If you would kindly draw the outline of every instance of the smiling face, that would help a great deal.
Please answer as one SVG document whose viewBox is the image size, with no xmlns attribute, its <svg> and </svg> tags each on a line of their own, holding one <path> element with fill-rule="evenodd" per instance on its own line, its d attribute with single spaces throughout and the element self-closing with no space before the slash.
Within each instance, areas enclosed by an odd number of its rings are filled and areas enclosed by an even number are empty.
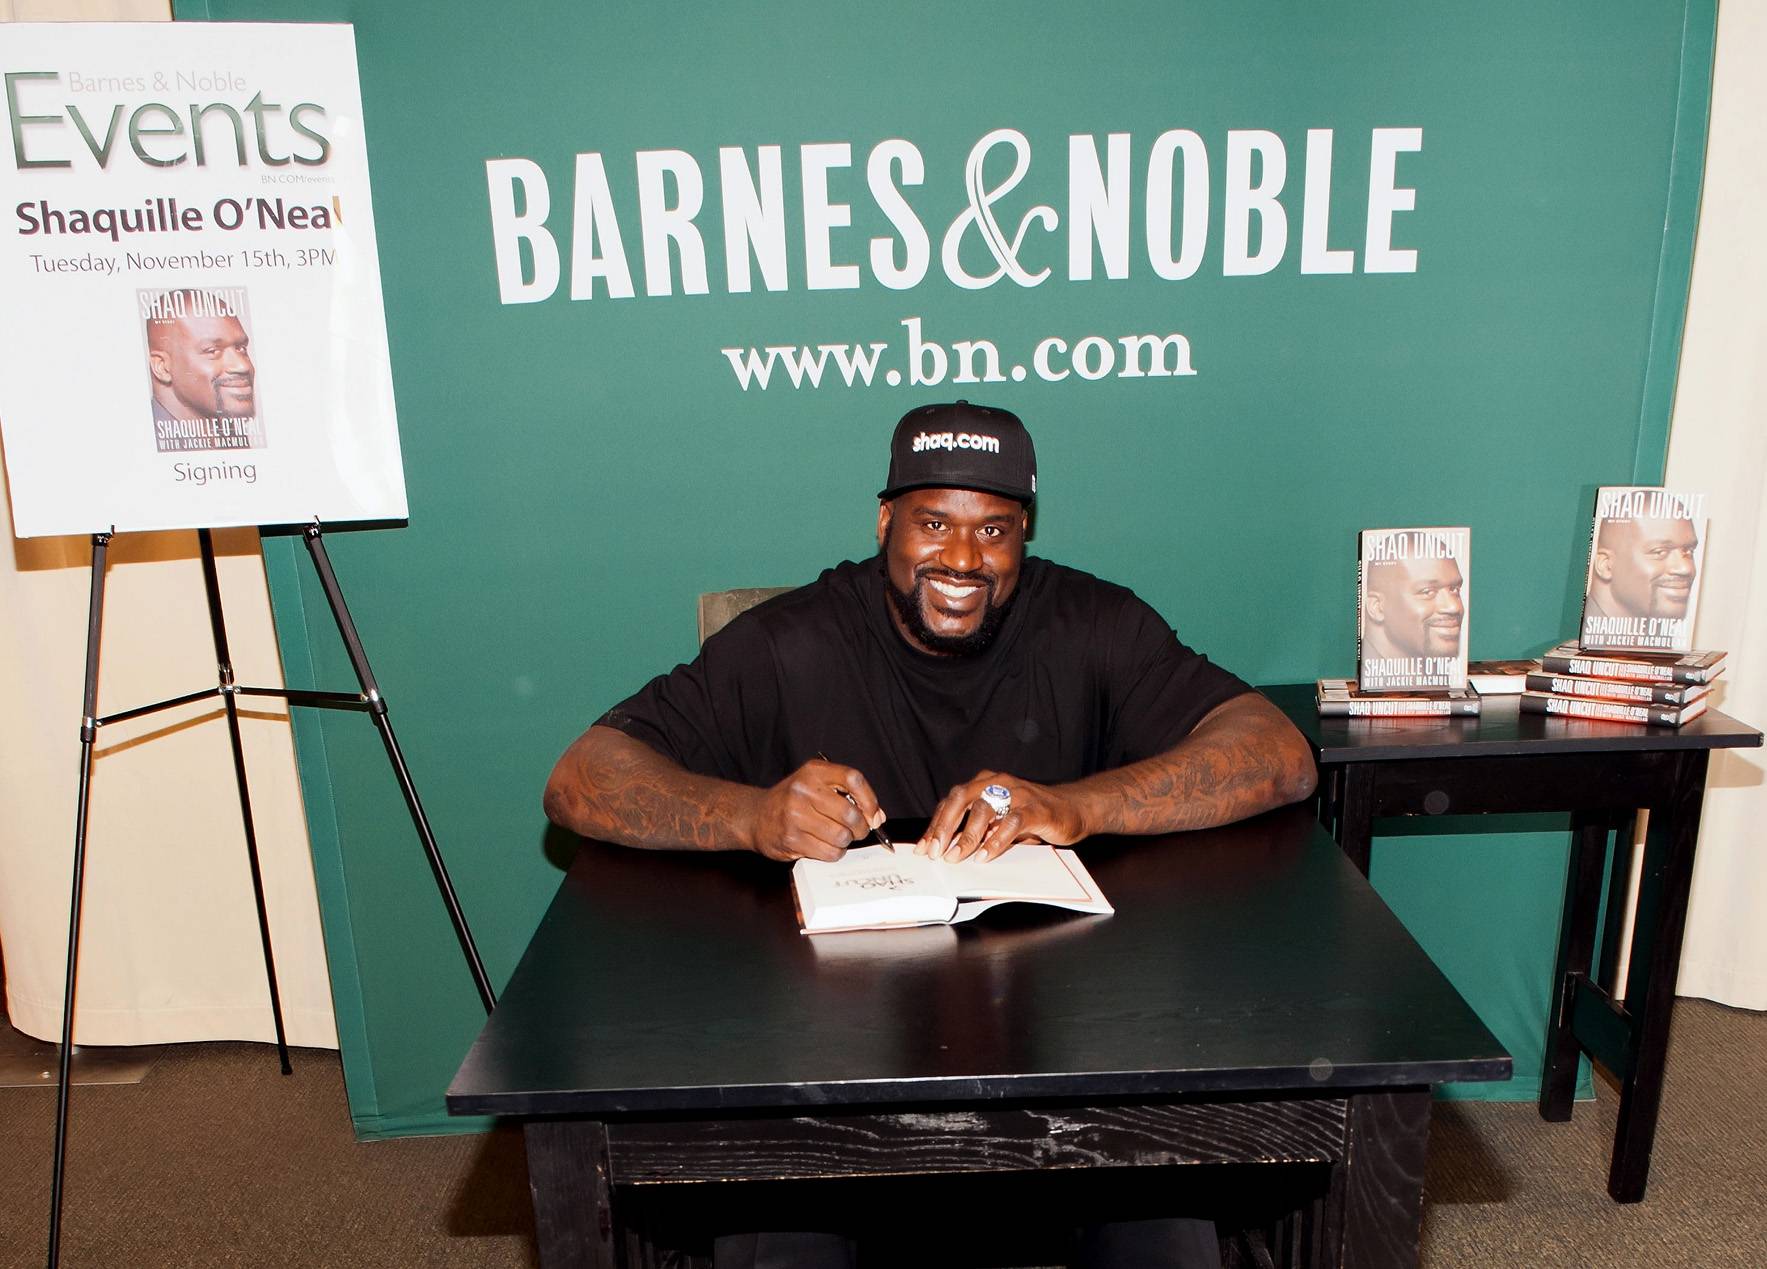
<svg viewBox="0 0 1767 1269">
<path fill-rule="evenodd" d="M 1594 562 L 1595 579 L 1607 587 L 1603 607 L 1614 615 L 1632 617 L 1682 618 L 1686 615 L 1697 571 L 1698 534 L 1692 522 L 1682 519 L 1604 520 Z"/>
<path fill-rule="evenodd" d="M 1391 560 L 1371 568 L 1367 618 L 1374 628 L 1366 634 L 1381 651 L 1370 655 L 1418 657 L 1450 657 L 1458 655 L 1464 618 L 1463 575 L 1455 559 Z"/>
<path fill-rule="evenodd" d="M 255 409 L 255 368 L 249 354 L 249 339 L 241 323 L 232 316 L 188 316 L 149 323 L 149 359 L 155 397 L 166 410 L 177 417 L 253 416 Z"/>
<path fill-rule="evenodd" d="M 910 491 L 880 505 L 876 534 L 885 559 L 893 622 L 905 641 L 919 650 L 943 656 L 979 653 L 990 643 L 1016 587 L 1023 558 L 1029 516 L 1022 504 L 1011 498 L 962 489 L 923 489 Z"/>
</svg>

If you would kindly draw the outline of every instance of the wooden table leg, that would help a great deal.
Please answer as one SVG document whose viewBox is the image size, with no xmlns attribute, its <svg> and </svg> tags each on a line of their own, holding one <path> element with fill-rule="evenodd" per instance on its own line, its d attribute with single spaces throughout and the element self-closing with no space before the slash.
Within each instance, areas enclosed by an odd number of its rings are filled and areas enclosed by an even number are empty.
<svg viewBox="0 0 1767 1269">
<path fill-rule="evenodd" d="M 535 1120 L 523 1125 L 538 1247 L 544 1269 L 617 1269 L 606 1125 L 585 1121 Z"/>
<path fill-rule="evenodd" d="M 1369 874 L 1374 803 L 1375 763 L 1350 763 L 1343 767 L 1337 841 L 1345 854 L 1364 876 Z"/>
<path fill-rule="evenodd" d="M 1620 824 L 1612 855 L 1611 868 L 1606 892 L 1609 917 L 1604 923 L 1600 956 L 1595 969 L 1597 983 L 1611 995 L 1615 992 L 1619 977 L 1619 966 L 1627 951 L 1621 945 L 1622 934 L 1627 930 L 1623 912 L 1630 907 L 1631 874 L 1633 855 L 1632 844 L 1636 837 L 1636 815 Z"/>
<path fill-rule="evenodd" d="M 1597 918 L 1602 892 L 1603 868 L 1609 836 L 1608 821 L 1591 813 L 1574 816 L 1562 915 L 1543 1054 L 1543 1072 L 1538 1104 L 1541 1117 L 1552 1122 L 1571 1119 L 1580 1051 L 1571 1021 L 1570 1010 L 1577 981 L 1588 976 L 1592 963 Z M 1617 923 L 1621 914 L 1609 910 L 1609 925 Z"/>
<path fill-rule="evenodd" d="M 1332 764 L 1318 767 L 1318 781 L 1315 797 L 1315 807 L 1319 821 L 1327 832 L 1336 837 L 1340 809 L 1343 769 L 1342 764 Z"/>
<path fill-rule="evenodd" d="M 1415 1269 L 1419 1258 L 1425 1161 L 1432 1095 L 1428 1087 L 1351 1095 L 1349 1102 L 1345 1159 L 1334 1171 L 1324 1222 L 1324 1263 L 1349 1269 Z"/>
<path fill-rule="evenodd" d="M 1628 1204 L 1644 1197 L 1661 1097 L 1663 1078 L 1708 759 L 1706 750 L 1681 753 L 1670 804 L 1651 808 L 1639 888 L 1625 1001 L 1633 1032 L 1631 1068 L 1622 1074 L 1621 1100 L 1608 1188 L 1614 1200 Z"/>
</svg>

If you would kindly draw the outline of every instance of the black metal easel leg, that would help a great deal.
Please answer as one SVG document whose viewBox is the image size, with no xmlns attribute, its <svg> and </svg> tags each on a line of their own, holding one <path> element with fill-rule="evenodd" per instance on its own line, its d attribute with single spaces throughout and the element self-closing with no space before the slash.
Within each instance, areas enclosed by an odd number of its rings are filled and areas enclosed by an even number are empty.
<svg viewBox="0 0 1767 1269">
<path fill-rule="evenodd" d="M 66 1157 L 74 1009 L 83 886 L 83 875 L 93 754 L 97 730 L 97 683 L 106 558 L 111 533 L 94 534 L 81 729 L 81 744 L 62 1026 L 61 1030 L 50 1223 L 48 1237 L 47 1264 L 53 1269 L 59 1264 L 59 1241 Z"/>
<path fill-rule="evenodd" d="M 233 670 L 225 628 L 211 531 L 205 528 L 198 530 L 202 567 L 218 669 L 220 693 L 224 705 L 232 751 L 251 878 L 253 888 L 281 1073 L 290 1075 L 291 1070 L 269 928 L 254 821 L 248 787 Z"/>
<path fill-rule="evenodd" d="M 305 528 L 304 537 L 315 568 L 367 704 L 368 711 L 383 742 L 475 984 L 487 1014 L 495 1007 L 496 1000 L 457 896 L 390 723 L 386 703 L 382 697 L 324 548 L 321 527 L 316 523 Z"/>
</svg>

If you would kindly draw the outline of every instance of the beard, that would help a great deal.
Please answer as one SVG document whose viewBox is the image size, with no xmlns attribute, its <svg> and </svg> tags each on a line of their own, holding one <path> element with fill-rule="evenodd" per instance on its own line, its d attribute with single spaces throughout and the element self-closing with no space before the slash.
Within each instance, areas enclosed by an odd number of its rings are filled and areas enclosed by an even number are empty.
<svg viewBox="0 0 1767 1269">
<path fill-rule="evenodd" d="M 913 587 L 900 591 L 885 574 L 886 591 L 897 615 L 912 638 L 925 648 L 937 654 L 964 657 L 979 655 L 992 645 L 1011 606 L 1012 597 L 999 606 L 993 602 L 995 579 L 980 573 L 954 573 L 939 568 L 916 571 Z M 981 621 L 976 629 L 965 635 L 941 635 L 930 629 L 925 618 L 926 590 L 929 577 L 982 583 L 987 589 L 988 598 Z"/>
</svg>

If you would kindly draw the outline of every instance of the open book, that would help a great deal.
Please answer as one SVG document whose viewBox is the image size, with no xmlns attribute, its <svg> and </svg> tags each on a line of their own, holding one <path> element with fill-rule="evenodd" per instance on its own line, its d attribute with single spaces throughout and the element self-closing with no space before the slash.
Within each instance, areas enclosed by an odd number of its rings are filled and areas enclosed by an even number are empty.
<svg viewBox="0 0 1767 1269">
<path fill-rule="evenodd" d="M 1115 912 L 1074 852 L 1039 844 L 1018 845 L 990 862 L 976 857 L 953 864 L 915 854 L 905 845 L 898 853 L 881 846 L 853 848 L 837 863 L 800 859 L 793 865 L 793 886 L 803 932 L 813 933 L 962 922 L 999 903 L 1016 901 L 1040 903 L 1087 913 L 1108 914 Z"/>
</svg>

